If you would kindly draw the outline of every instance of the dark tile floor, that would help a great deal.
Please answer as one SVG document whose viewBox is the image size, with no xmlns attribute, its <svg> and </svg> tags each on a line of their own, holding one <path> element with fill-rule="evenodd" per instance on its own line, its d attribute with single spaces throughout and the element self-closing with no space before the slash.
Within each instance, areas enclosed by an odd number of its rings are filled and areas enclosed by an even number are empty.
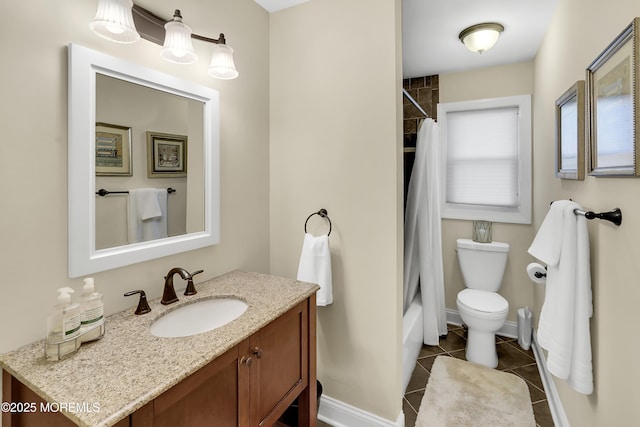
<svg viewBox="0 0 640 427">
<path fill-rule="evenodd" d="M 516 339 L 498 336 L 496 340 L 499 361 L 497 369 L 503 371 L 515 374 L 523 378 L 529 387 L 535 419 L 538 427 L 553 427 L 554 425 L 534 355 L 531 349 L 527 351 L 522 350 Z M 465 360 L 465 347 L 466 343 L 465 332 L 461 326 L 449 325 L 449 332 L 446 339 L 440 339 L 440 346 L 423 346 L 417 363 L 403 399 L 403 411 L 405 415 L 405 427 L 414 427 L 417 414 L 429 377 L 431 368 L 436 357 L 440 355 L 446 355 Z"/>
</svg>

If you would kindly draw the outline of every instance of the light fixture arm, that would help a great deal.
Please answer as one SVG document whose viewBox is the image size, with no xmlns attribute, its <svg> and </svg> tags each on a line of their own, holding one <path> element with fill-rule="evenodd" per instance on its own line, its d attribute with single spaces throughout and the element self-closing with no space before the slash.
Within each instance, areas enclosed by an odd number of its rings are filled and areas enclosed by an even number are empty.
<svg viewBox="0 0 640 427">
<path fill-rule="evenodd" d="M 192 38 L 195 39 L 215 44 L 226 44 L 226 40 L 223 33 L 220 33 L 219 38 L 217 39 L 210 38 L 194 34 L 191 35 Z"/>
<path fill-rule="evenodd" d="M 165 25 L 168 21 L 158 16 L 146 9 L 134 3 L 132 10 L 133 12 L 133 17 L 136 28 L 141 37 L 147 40 L 162 46 L 164 44 L 165 32 Z M 226 44 L 224 34 L 220 33 L 220 37 L 217 39 L 210 38 L 191 33 L 191 38 L 215 44 Z"/>
</svg>

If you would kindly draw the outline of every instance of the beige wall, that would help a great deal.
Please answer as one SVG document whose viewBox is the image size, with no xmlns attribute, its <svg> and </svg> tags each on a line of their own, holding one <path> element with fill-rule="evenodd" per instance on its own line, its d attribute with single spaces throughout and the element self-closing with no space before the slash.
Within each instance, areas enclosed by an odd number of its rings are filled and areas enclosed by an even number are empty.
<svg viewBox="0 0 640 427">
<path fill-rule="evenodd" d="M 554 177 L 554 101 L 576 81 L 585 78 L 585 69 L 597 56 L 636 16 L 640 16 L 640 4 L 635 0 L 615 0 L 605 3 L 593 0 L 561 0 L 543 44 L 535 61 L 534 147 L 534 222 L 537 230 L 547 211 L 549 201 L 564 198 L 571 198 L 589 210 L 604 211 L 619 206 L 623 212 L 623 224 L 620 228 L 603 221 L 589 221 L 594 316 L 591 321 L 592 348 L 595 392 L 590 396 L 584 396 L 574 391 L 561 381 L 556 381 L 562 402 L 572 426 L 636 425 L 640 416 L 640 393 L 636 385 L 640 382 L 640 370 L 637 366 L 637 357 L 640 347 L 634 333 L 637 323 L 637 303 L 640 299 L 640 288 L 637 284 L 640 273 L 640 251 L 637 240 L 640 235 L 640 198 L 640 181 L 636 178 L 600 178 L 588 177 L 583 181 L 560 180 Z M 541 307 L 544 295 L 542 289 L 535 293 L 536 307 Z"/>
<path fill-rule="evenodd" d="M 5 274 L 0 286 L 0 352 L 5 352 L 44 337 L 46 313 L 56 300 L 56 288 L 69 285 L 80 292 L 83 278 L 67 279 L 67 44 L 76 43 L 220 90 L 221 105 L 221 245 L 95 274 L 97 289 L 104 294 L 106 315 L 135 305 L 137 301 L 122 296 L 128 290 L 144 289 L 151 298 L 160 297 L 163 285 L 163 274 L 176 265 L 190 270 L 205 269 L 201 279 L 213 277 L 236 268 L 269 272 L 269 168 L 268 32 L 268 14 L 252 0 L 212 1 L 182 0 L 180 5 L 185 20 L 197 33 L 213 37 L 224 31 L 228 42 L 235 50 L 240 77 L 232 82 L 208 78 L 209 44 L 193 42 L 201 60 L 194 66 L 180 66 L 163 61 L 159 55 L 159 46 L 143 40 L 133 45 L 121 45 L 104 40 L 93 34 L 87 26 L 96 13 L 97 1 L 71 0 L 62 5 L 48 0 L 27 0 L 13 4 L 10 18 L 4 23 L 0 42 L 5 59 L 2 69 L 3 92 L 0 102 L 3 142 L 0 146 L 1 167 L 0 268 Z M 170 17 L 177 4 L 168 0 L 148 0 L 141 3 L 157 14 Z"/>
<path fill-rule="evenodd" d="M 395 422 L 401 409 L 401 328 L 402 186 L 401 141 L 400 1 L 324 0 L 311 2 L 271 15 L 271 272 L 295 277 L 303 238 L 303 223 L 310 213 L 326 207 L 333 224 L 331 239 L 333 269 L 334 305 L 318 308 L 318 374 L 327 395 Z M 328 231 L 326 224 L 316 216 L 309 224 L 309 231 L 320 233 Z"/>
<path fill-rule="evenodd" d="M 533 76 L 534 66 L 533 61 L 464 72 L 444 74 L 440 75 L 440 103 L 528 94 L 533 94 Z M 507 320 L 515 322 L 518 308 L 526 306 L 533 307 L 534 284 L 528 279 L 525 268 L 531 259 L 526 252 L 533 237 L 534 229 L 531 225 L 520 224 L 492 223 L 493 240 L 510 244 L 508 262 L 500 292 L 509 302 L 509 312 Z M 456 253 L 456 238 L 472 238 L 472 221 L 444 219 L 442 223 L 443 231 L 443 257 L 445 280 L 445 296 L 447 309 L 457 310 L 456 301 L 457 292 L 465 288 Z"/>
</svg>

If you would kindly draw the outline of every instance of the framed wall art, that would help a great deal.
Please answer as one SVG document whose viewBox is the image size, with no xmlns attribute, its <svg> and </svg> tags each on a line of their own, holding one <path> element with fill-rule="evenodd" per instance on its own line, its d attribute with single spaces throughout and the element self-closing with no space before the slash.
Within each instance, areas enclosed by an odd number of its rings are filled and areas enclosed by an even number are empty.
<svg viewBox="0 0 640 427">
<path fill-rule="evenodd" d="M 147 170 L 149 178 L 166 177 L 182 177 L 187 176 L 187 136 L 161 133 L 147 131 Z"/>
<path fill-rule="evenodd" d="M 131 128 L 124 126 L 98 122 L 95 127 L 95 171 L 97 176 L 132 176 L 131 148 Z"/>
<path fill-rule="evenodd" d="M 640 81 L 636 76 L 638 69 L 639 30 L 640 18 L 635 18 L 631 24 L 590 64 L 586 71 L 589 112 L 590 175 L 599 176 L 640 176 L 636 162 L 638 154 L 638 129 L 636 125 L 640 117 L 637 97 Z"/>
<path fill-rule="evenodd" d="M 556 133 L 556 177 L 564 179 L 583 180 L 585 173 L 585 153 L 586 141 L 585 134 L 586 130 L 585 113 L 586 108 L 585 95 L 585 81 L 579 80 L 556 101 L 555 113 Z"/>
</svg>

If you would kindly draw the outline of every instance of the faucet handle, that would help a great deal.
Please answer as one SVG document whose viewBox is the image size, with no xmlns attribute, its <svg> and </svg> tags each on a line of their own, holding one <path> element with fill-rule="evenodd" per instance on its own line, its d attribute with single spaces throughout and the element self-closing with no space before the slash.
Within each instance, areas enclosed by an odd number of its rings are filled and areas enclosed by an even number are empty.
<svg viewBox="0 0 640 427">
<path fill-rule="evenodd" d="M 148 304 L 145 292 L 142 290 L 136 290 L 125 293 L 124 296 L 131 296 L 136 294 L 140 294 L 140 297 L 137 308 L 135 312 L 136 315 L 140 315 L 145 314 L 151 311 L 151 309 Z"/>
<path fill-rule="evenodd" d="M 194 276 L 203 272 L 205 270 L 199 270 L 191 274 L 188 280 L 187 286 L 184 293 L 185 296 L 189 296 L 197 294 L 197 290 L 195 288 L 193 281 L 193 276 Z"/>
</svg>

